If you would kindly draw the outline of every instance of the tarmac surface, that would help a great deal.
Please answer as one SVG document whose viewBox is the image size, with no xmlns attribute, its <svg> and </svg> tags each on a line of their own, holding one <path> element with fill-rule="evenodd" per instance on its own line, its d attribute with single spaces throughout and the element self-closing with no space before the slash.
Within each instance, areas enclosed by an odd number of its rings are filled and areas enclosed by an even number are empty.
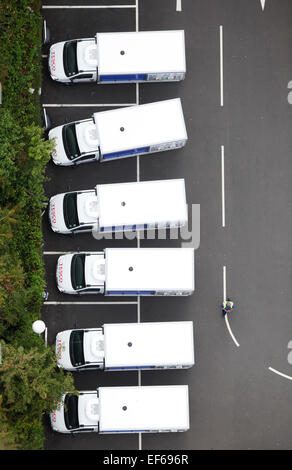
<svg viewBox="0 0 292 470">
<path fill-rule="evenodd" d="M 100 183 L 177 178 L 185 178 L 188 204 L 201 204 L 201 246 L 195 251 L 196 290 L 193 296 L 182 298 L 117 298 L 90 296 L 79 298 L 58 293 L 55 283 L 55 266 L 58 255 L 51 252 L 79 250 L 101 250 L 107 246 L 137 246 L 137 241 L 118 240 L 97 241 L 89 234 L 71 237 L 54 234 L 49 227 L 46 211 L 43 217 L 44 246 L 49 302 L 69 302 L 65 304 L 44 304 L 43 318 L 47 325 L 49 343 L 53 344 L 57 332 L 65 329 L 93 327 L 108 322 L 162 321 L 193 320 L 195 328 L 195 366 L 188 370 L 133 372 L 87 372 L 75 374 L 76 389 L 91 390 L 99 386 L 189 384 L 191 429 L 187 433 L 100 436 L 94 433 L 72 437 L 52 432 L 47 418 L 45 422 L 46 449 L 292 449 L 292 411 L 290 407 L 292 367 L 288 359 L 292 337 L 292 188 L 291 128 L 292 108 L 288 101 L 288 84 L 292 78 L 292 1 L 287 0 L 182 0 L 96 1 L 92 0 L 45 0 L 43 14 L 51 31 L 51 42 L 84 37 L 93 37 L 97 31 L 118 31 L 184 29 L 186 34 L 187 78 L 181 83 L 107 85 L 81 84 L 67 87 L 49 79 L 45 56 L 42 102 L 52 121 L 52 126 L 88 117 L 95 111 L 114 108 L 116 104 L 140 104 L 178 97 L 182 100 L 189 140 L 185 149 L 101 164 L 82 165 L 75 169 L 57 167 L 48 163 L 46 190 L 47 197 L 68 190 L 89 189 Z M 234 300 L 237 309 L 224 320 L 219 309 L 225 292 Z M 180 246 L 180 240 L 141 240 L 141 246 Z M 83 8 L 53 8 L 57 6 L 83 6 Z M 80 300 L 99 304 L 77 305 Z M 85 8 L 85 5 L 102 6 L 107 8 Z M 44 57 L 48 51 L 47 45 L 43 51 Z"/>
</svg>

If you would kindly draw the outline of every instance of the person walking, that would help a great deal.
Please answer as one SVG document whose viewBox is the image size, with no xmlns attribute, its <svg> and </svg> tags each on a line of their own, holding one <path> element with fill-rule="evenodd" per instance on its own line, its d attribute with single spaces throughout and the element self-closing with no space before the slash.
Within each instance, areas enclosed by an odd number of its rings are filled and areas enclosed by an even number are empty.
<svg viewBox="0 0 292 470">
<path fill-rule="evenodd" d="M 48 291 L 44 290 L 43 293 L 43 301 L 46 301 L 48 299 L 49 295 Z"/>
<path fill-rule="evenodd" d="M 230 298 L 226 298 L 228 299 L 224 300 L 223 304 L 221 305 L 222 311 L 223 316 L 224 316 L 229 313 L 233 311 L 235 307 L 234 304 L 234 303 Z"/>
</svg>

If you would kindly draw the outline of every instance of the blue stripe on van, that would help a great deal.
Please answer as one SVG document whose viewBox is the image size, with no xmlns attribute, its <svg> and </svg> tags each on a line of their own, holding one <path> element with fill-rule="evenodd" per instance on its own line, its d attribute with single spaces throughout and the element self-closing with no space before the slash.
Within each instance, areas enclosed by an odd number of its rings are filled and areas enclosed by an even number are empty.
<svg viewBox="0 0 292 470">
<path fill-rule="evenodd" d="M 155 291 L 107 291 L 107 295 L 155 295 Z"/>
<path fill-rule="evenodd" d="M 114 430 L 110 431 L 100 431 L 100 434 L 107 433 L 137 433 L 150 432 L 152 431 L 144 430 Z"/>
<path fill-rule="evenodd" d="M 109 82 L 120 81 L 146 81 L 147 79 L 147 74 L 116 74 L 114 75 L 102 75 L 99 77 L 99 81 L 102 82 L 111 81 Z"/>
<path fill-rule="evenodd" d="M 133 225 L 115 226 L 108 226 L 100 227 L 100 231 L 103 232 L 111 232 L 122 231 L 126 231 L 133 230 L 131 231 L 147 229 L 147 224 L 139 224 L 137 225 Z"/>
<path fill-rule="evenodd" d="M 142 153 L 148 153 L 150 149 L 150 145 L 145 147 L 138 148 L 125 150 L 124 151 L 108 153 L 103 155 L 102 159 L 104 160 L 118 158 L 134 155 Z"/>
<path fill-rule="evenodd" d="M 156 367 L 154 366 L 130 366 L 126 367 L 106 367 L 105 370 L 127 370 L 134 369 L 132 370 L 148 369 L 152 369 Z"/>
</svg>

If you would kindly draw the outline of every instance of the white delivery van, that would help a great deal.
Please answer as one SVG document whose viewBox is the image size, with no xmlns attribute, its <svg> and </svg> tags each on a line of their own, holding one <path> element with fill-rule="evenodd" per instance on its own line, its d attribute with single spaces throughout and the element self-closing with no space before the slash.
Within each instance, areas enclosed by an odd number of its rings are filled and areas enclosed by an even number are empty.
<svg viewBox="0 0 292 470">
<path fill-rule="evenodd" d="M 59 257 L 57 262 L 56 277 L 58 289 L 63 293 L 72 294 L 94 294 L 135 296 L 140 295 L 175 296 L 189 295 L 193 293 L 195 280 L 194 263 L 194 248 L 107 248 L 101 252 L 68 253 Z"/>
<path fill-rule="evenodd" d="M 76 39 L 53 44 L 50 48 L 48 62 L 50 75 L 53 80 L 64 83 L 84 83 L 88 82 L 101 83 L 153 82 L 179 81 L 184 79 L 186 71 L 185 46 L 184 30 L 166 31 L 121 32 L 113 33 L 97 33 L 95 38 Z"/>
<path fill-rule="evenodd" d="M 96 186 L 94 190 L 77 191 L 55 195 L 49 200 L 49 217 L 52 230 L 62 234 L 73 234 L 92 231 L 103 232 L 118 232 L 155 229 L 162 228 L 180 227 L 186 225 L 188 220 L 188 214 L 186 200 L 185 184 L 184 179 L 173 179 L 142 182 L 106 184 Z"/>
<path fill-rule="evenodd" d="M 178 369 L 189 368 L 194 365 L 194 348 L 193 321 L 188 321 L 174 322 L 130 323 L 106 324 L 99 328 L 67 330 L 57 333 L 55 349 L 58 366 L 71 371 L 81 371 L 97 369 L 101 369 L 106 371 L 148 369 Z"/>
<path fill-rule="evenodd" d="M 102 434 L 119 433 L 174 432 L 180 432 L 189 430 L 189 403 L 188 386 L 184 385 L 170 386 L 141 386 L 119 387 L 100 387 L 95 391 L 83 391 L 76 395 L 69 393 L 65 394 L 59 407 L 51 412 L 50 417 L 52 427 L 54 431 L 65 433 L 94 432 Z"/>
<path fill-rule="evenodd" d="M 55 139 L 55 149 L 52 153 L 53 162 L 58 165 L 70 166 L 93 161 L 103 162 L 126 157 L 146 154 L 180 148 L 186 144 L 187 135 L 181 102 L 178 98 L 158 102 L 94 113 L 92 118 L 61 125 L 50 130 L 49 135 L 50 140 Z"/>
</svg>

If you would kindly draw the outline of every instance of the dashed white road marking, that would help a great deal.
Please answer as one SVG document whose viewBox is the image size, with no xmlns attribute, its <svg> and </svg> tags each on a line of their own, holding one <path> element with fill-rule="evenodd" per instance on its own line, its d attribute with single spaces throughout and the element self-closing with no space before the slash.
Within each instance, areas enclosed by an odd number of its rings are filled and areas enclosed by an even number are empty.
<svg viewBox="0 0 292 470">
<path fill-rule="evenodd" d="M 228 314 L 227 313 L 224 317 L 227 328 L 232 339 L 236 346 L 239 347 L 240 345 L 236 339 L 231 329 L 228 318 Z M 223 301 L 226 301 L 226 266 L 223 266 Z"/>
<path fill-rule="evenodd" d="M 180 0 L 176 0 L 176 11 L 182 11 L 182 1 Z"/>
<path fill-rule="evenodd" d="M 222 201 L 222 227 L 225 227 L 226 223 L 225 214 L 225 149 L 223 145 L 221 147 L 221 181 Z"/>
<path fill-rule="evenodd" d="M 283 377 L 289 380 L 292 380 L 292 377 L 285 374 L 271 367 L 268 367 L 268 368 L 271 372 L 275 372 L 274 373 Z"/>
<path fill-rule="evenodd" d="M 226 299 L 226 266 L 223 266 L 223 300 L 225 303 Z"/>
<path fill-rule="evenodd" d="M 260 0 L 261 6 L 263 11 L 264 11 L 266 0 Z"/>
<path fill-rule="evenodd" d="M 224 105 L 224 69 L 223 58 L 224 54 L 223 49 L 223 27 L 221 24 L 219 29 L 220 33 L 220 106 L 223 107 Z"/>
</svg>

